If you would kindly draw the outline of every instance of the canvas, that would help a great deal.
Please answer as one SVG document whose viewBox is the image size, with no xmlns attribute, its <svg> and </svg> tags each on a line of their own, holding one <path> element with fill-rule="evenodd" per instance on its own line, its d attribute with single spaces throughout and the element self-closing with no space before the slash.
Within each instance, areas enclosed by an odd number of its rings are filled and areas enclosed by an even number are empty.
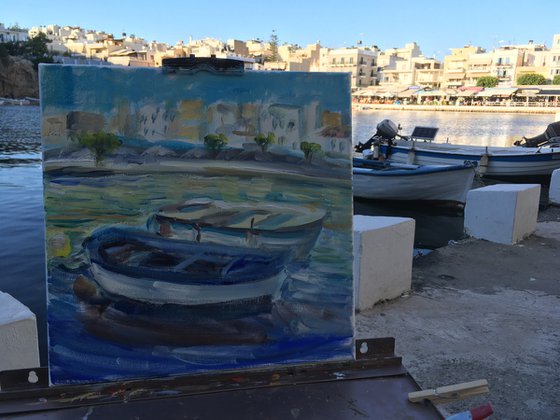
<svg viewBox="0 0 560 420">
<path fill-rule="evenodd" d="M 46 225 L 49 352 L 50 381 L 55 384 L 99 382 L 353 358 L 351 134 L 349 75 L 331 73 L 246 72 L 234 76 L 209 72 L 171 73 L 158 68 L 141 68 L 41 65 L 40 72 Z"/>
</svg>

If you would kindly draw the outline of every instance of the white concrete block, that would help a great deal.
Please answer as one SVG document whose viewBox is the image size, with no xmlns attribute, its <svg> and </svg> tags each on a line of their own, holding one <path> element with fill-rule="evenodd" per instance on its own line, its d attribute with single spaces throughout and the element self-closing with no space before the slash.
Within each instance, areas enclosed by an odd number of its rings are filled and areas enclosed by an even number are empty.
<svg viewBox="0 0 560 420">
<path fill-rule="evenodd" d="M 7 293 L 0 292 L 0 371 L 18 369 L 32 368 L 41 366 L 40 365 L 37 328 L 35 315 L 24 305 Z"/>
<path fill-rule="evenodd" d="M 551 182 L 549 188 L 549 203 L 556 205 L 560 205 L 560 168 L 553 171 L 551 178 Z"/>
<path fill-rule="evenodd" d="M 533 233 L 536 227 L 540 194 L 540 184 L 497 184 L 472 190 L 468 192 L 465 210 L 465 217 L 464 222 L 466 233 L 473 237 L 503 244 L 515 244 Z"/>
<path fill-rule="evenodd" d="M 354 216 L 354 298 L 356 310 L 365 310 L 381 300 L 396 298 L 411 288 L 413 248 L 414 244 L 415 220 L 410 218 L 394 217 Z"/>
</svg>

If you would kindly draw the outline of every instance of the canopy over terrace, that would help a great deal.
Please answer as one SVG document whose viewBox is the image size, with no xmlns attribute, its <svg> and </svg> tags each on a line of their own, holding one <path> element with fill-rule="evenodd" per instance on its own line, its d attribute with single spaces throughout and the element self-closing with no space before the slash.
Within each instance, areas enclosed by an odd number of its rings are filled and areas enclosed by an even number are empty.
<svg viewBox="0 0 560 420">
<path fill-rule="evenodd" d="M 363 99 L 370 100 L 376 98 L 381 99 L 394 98 L 398 96 L 400 91 L 405 90 L 406 88 L 391 86 L 373 86 L 358 90 L 352 94 L 352 96 L 359 99 Z"/>
<path fill-rule="evenodd" d="M 493 97 L 497 97 L 504 98 L 511 97 L 518 89 L 517 87 L 511 88 L 503 88 L 498 87 L 494 88 L 486 88 L 482 91 L 481 91 L 476 94 L 477 97 L 487 97 L 485 98 Z"/>
<path fill-rule="evenodd" d="M 457 90 L 454 96 L 461 97 L 472 97 L 483 90 L 485 88 L 481 87 L 466 87 Z"/>
</svg>

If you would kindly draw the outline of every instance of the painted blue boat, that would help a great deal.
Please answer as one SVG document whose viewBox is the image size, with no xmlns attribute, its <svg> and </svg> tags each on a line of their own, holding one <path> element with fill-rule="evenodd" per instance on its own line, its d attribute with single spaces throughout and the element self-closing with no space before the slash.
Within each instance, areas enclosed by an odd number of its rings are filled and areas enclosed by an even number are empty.
<svg viewBox="0 0 560 420">
<path fill-rule="evenodd" d="M 84 241 L 83 245 L 89 257 L 91 271 L 95 280 L 102 289 L 109 294 L 137 301 L 158 304 L 201 305 L 277 297 L 286 277 L 285 266 L 288 254 L 255 249 L 197 243 L 192 241 L 167 239 L 156 234 L 133 228 L 123 227 L 108 227 L 96 231 Z"/>
<path fill-rule="evenodd" d="M 245 247 L 281 252 L 289 252 L 293 259 L 302 260 L 307 258 L 321 231 L 326 214 L 326 210 L 302 204 L 298 206 L 272 202 L 246 203 L 232 203 L 204 198 L 200 198 L 162 207 L 149 219 L 147 225 L 149 230 L 165 237 L 191 240 L 203 243 Z"/>
<path fill-rule="evenodd" d="M 430 165 L 426 166 L 402 164 L 386 161 L 382 161 L 353 158 L 353 197 L 376 200 L 401 201 L 415 201 L 436 204 L 455 206 L 464 205 L 468 191 L 471 189 L 475 173 L 473 165 L 468 163 L 459 165 Z"/>
</svg>

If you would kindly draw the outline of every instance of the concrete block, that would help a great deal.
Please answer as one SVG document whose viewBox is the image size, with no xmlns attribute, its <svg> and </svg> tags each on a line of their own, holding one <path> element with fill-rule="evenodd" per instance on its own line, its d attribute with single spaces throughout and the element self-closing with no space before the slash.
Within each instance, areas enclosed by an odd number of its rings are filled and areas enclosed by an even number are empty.
<svg viewBox="0 0 560 420">
<path fill-rule="evenodd" d="M 503 244 L 515 244 L 533 233 L 536 227 L 540 194 L 540 184 L 497 184 L 469 191 L 466 202 L 464 223 L 466 232 L 469 236 Z"/>
<path fill-rule="evenodd" d="M 394 217 L 354 216 L 354 299 L 356 310 L 360 311 L 369 308 L 381 300 L 396 298 L 411 288 L 413 247 L 414 243 L 415 220 L 410 218 Z"/>
<path fill-rule="evenodd" d="M 38 339 L 36 320 L 35 315 L 24 305 L 7 293 L 0 292 L 0 371 L 18 369 L 40 367 Z"/>
<path fill-rule="evenodd" d="M 551 182 L 549 188 L 549 203 L 556 205 L 560 205 L 560 168 L 553 171 L 551 178 Z"/>
</svg>

